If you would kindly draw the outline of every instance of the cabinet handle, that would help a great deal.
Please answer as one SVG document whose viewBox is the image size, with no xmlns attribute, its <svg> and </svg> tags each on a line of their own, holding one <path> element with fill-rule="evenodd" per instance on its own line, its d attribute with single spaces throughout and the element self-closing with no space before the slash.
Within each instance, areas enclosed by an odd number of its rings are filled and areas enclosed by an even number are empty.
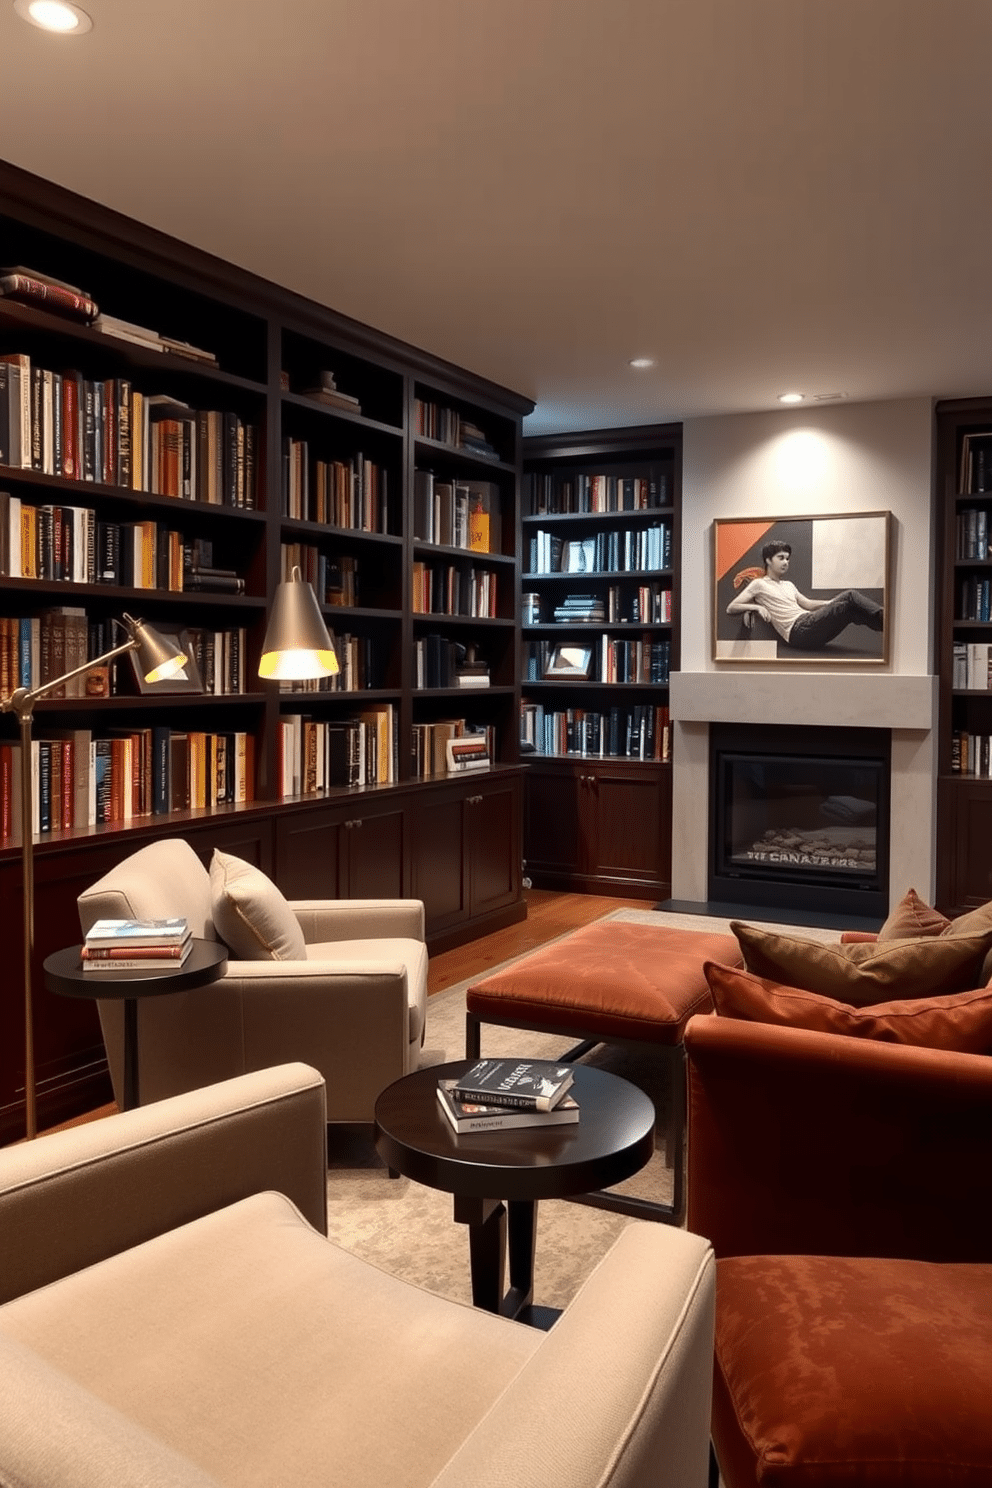
<svg viewBox="0 0 992 1488">
<path fill-rule="evenodd" d="M 349 819 L 344 822 L 344 826 L 348 829 L 359 828 L 363 826 L 363 819 Z"/>
<path fill-rule="evenodd" d="M 483 800 L 483 796 L 481 795 L 473 795 L 466 798 L 468 804 L 476 805 L 481 803 Z"/>
</svg>

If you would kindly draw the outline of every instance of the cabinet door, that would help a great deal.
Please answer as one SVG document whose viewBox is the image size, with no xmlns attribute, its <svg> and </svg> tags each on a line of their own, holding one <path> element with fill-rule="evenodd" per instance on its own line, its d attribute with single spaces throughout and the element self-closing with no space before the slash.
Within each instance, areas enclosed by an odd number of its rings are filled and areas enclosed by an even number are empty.
<svg viewBox="0 0 992 1488">
<path fill-rule="evenodd" d="M 356 811 L 347 815 L 341 827 L 343 856 L 343 894 L 349 898 L 404 898 L 404 865 L 405 813 L 401 808 L 382 812 Z"/>
<path fill-rule="evenodd" d="M 546 766 L 534 763 L 528 766 L 525 795 L 524 855 L 529 875 L 556 875 L 559 879 L 572 877 L 582 871 L 585 862 L 584 831 L 579 819 L 580 801 L 584 796 L 581 772 L 569 764 Z"/>
<path fill-rule="evenodd" d="M 945 848 L 938 856 L 937 904 L 945 914 L 956 914 L 980 906 L 992 898 L 992 783 L 959 779 L 940 780 L 938 795 L 938 838 Z"/>
<path fill-rule="evenodd" d="M 595 879 L 633 890 L 645 886 L 655 892 L 670 881 L 670 830 L 671 822 L 669 778 L 667 773 L 647 767 L 625 769 L 598 762 L 587 784 L 586 800 L 595 828 L 589 835 L 591 854 L 587 869 Z"/>
<path fill-rule="evenodd" d="M 517 779 L 500 786 L 473 792 L 468 797 L 466 815 L 470 913 L 474 916 L 488 913 L 513 903 L 519 898 L 522 873 L 520 832 L 520 788 Z"/>
<path fill-rule="evenodd" d="M 411 859 L 411 894 L 424 902 L 428 933 L 436 934 L 460 923 L 469 917 L 469 885 L 465 865 L 465 793 L 448 793 L 432 792 L 413 808 L 410 843 Z"/>
<path fill-rule="evenodd" d="M 277 819 L 275 881 L 288 899 L 332 899 L 344 897 L 342 864 L 344 831 L 340 809 L 313 807 L 307 811 Z"/>
</svg>

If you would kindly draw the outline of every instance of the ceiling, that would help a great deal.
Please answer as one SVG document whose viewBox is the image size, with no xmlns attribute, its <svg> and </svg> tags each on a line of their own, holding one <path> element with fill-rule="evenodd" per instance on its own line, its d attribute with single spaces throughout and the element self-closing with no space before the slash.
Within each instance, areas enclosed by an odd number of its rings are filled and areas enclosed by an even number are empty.
<svg viewBox="0 0 992 1488">
<path fill-rule="evenodd" d="M 0 0 L 0 156 L 534 399 L 528 434 L 769 409 L 786 389 L 859 400 L 992 392 L 992 117 L 990 0 L 342 0 L 81 0 L 95 22 L 88 36 L 60 39 L 25 24 Z M 656 358 L 646 372 L 628 366 L 640 355 Z"/>
</svg>

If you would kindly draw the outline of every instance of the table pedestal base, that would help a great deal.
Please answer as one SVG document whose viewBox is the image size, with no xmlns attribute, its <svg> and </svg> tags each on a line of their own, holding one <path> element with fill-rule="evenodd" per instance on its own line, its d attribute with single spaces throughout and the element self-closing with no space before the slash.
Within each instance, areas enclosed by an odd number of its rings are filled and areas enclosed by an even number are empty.
<svg viewBox="0 0 992 1488">
<path fill-rule="evenodd" d="M 560 1313 L 555 1309 L 532 1306 L 537 1224 L 537 1202 L 489 1200 L 455 1195 L 453 1209 L 454 1221 L 468 1226 L 473 1305 L 540 1328 L 549 1328 Z M 507 1260 L 509 1265 L 509 1287 L 504 1291 Z"/>
</svg>

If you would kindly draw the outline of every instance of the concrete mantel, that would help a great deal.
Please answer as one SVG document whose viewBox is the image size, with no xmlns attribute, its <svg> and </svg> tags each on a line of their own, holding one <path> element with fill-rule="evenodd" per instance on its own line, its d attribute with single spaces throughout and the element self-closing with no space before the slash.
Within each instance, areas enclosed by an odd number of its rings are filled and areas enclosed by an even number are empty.
<svg viewBox="0 0 992 1488">
<path fill-rule="evenodd" d="M 860 727 L 931 731 L 936 727 L 937 678 L 931 675 L 895 675 L 890 673 L 810 672 L 791 666 L 766 671 L 712 671 L 672 673 L 670 685 L 670 708 L 673 722 L 683 724 L 715 722 Z"/>
</svg>

